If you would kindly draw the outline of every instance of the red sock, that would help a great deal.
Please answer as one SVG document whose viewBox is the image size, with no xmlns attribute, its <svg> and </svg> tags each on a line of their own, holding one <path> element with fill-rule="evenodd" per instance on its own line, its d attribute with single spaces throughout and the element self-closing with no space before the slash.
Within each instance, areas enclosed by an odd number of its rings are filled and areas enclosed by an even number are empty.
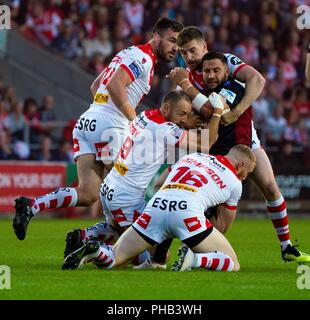
<svg viewBox="0 0 310 320">
<path fill-rule="evenodd" d="M 282 195 L 280 195 L 282 196 L 278 199 L 274 201 L 267 201 L 267 210 L 270 218 L 276 231 L 283 250 L 287 247 L 288 244 L 291 244 L 288 219 L 286 207 L 286 203 Z"/>
</svg>

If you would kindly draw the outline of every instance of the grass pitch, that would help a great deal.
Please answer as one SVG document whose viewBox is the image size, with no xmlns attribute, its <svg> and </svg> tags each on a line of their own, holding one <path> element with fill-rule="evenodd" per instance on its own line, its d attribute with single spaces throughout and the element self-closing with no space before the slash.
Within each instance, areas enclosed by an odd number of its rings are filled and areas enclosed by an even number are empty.
<svg viewBox="0 0 310 320">
<path fill-rule="evenodd" d="M 66 232 L 75 227 L 88 227 L 97 221 L 89 220 L 73 220 L 53 219 L 49 220 L 34 218 L 29 225 L 27 236 L 24 241 L 17 240 L 12 228 L 11 220 L 4 219 L 0 220 L 0 265 L 8 265 L 11 269 L 11 290 L 0 290 L 0 300 L 21 299 L 93 299 L 114 300 L 145 299 L 149 300 L 164 299 L 222 300 L 247 299 L 271 300 L 276 299 L 310 299 L 310 290 L 301 290 L 296 287 L 297 278 L 301 275 L 296 273 L 298 264 L 292 263 L 284 263 L 281 258 L 279 244 L 270 220 L 237 219 L 227 235 L 238 256 L 242 271 L 236 273 L 214 272 L 199 270 L 183 273 L 153 270 L 145 271 L 133 271 L 130 267 L 120 270 L 105 271 L 96 269 L 93 265 L 87 265 L 82 270 L 65 271 L 61 270 L 64 241 Z M 310 253 L 310 220 L 290 218 L 291 239 L 298 238 L 302 251 Z M 172 257 L 169 262 L 169 268 L 175 259 L 179 242 L 174 240 L 172 250 Z"/>
</svg>

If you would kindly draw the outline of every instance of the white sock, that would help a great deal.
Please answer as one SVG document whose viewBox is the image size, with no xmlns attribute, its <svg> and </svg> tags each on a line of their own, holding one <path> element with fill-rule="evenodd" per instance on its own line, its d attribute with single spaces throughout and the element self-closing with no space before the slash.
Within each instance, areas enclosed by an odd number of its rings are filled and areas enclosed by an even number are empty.
<svg viewBox="0 0 310 320">
<path fill-rule="evenodd" d="M 203 253 L 196 253 L 194 254 L 195 258 L 194 259 L 193 268 L 205 268 L 209 270 L 222 271 L 232 271 L 234 264 L 233 260 L 227 255 L 221 252 L 217 251 L 213 252 Z"/>
<path fill-rule="evenodd" d="M 110 242 L 116 240 L 119 236 L 118 234 L 111 225 L 106 222 L 100 222 L 96 224 L 83 230 L 82 231 L 82 241 L 86 240 L 87 241 L 93 238 L 105 242 Z"/>
<path fill-rule="evenodd" d="M 54 208 L 62 208 L 73 207 L 76 205 L 77 201 L 78 198 L 77 193 L 75 188 L 71 188 L 67 187 L 65 188 L 61 188 L 35 199 L 31 208 L 32 212 L 34 215 L 45 209 Z"/>
<path fill-rule="evenodd" d="M 113 252 L 113 247 L 109 245 L 102 244 L 100 247 L 100 251 L 97 257 L 97 258 L 94 259 L 94 263 L 99 267 L 105 269 L 110 269 L 114 266 L 115 260 L 115 258 Z"/>
</svg>

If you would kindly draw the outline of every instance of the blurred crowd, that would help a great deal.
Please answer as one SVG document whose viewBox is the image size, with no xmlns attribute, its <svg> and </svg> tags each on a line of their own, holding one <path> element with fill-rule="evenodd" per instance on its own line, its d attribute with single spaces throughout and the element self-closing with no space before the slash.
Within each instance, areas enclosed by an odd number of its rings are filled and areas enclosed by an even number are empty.
<svg viewBox="0 0 310 320">
<path fill-rule="evenodd" d="M 75 121 L 73 120 L 68 123 L 64 123 L 56 119 L 54 111 L 54 97 L 45 95 L 40 103 L 30 96 L 23 101 L 18 100 L 13 86 L 5 86 L 3 81 L 0 77 L 0 160 L 29 160 L 73 162 L 73 155 L 71 141 L 71 134 Z"/>
<path fill-rule="evenodd" d="M 263 144 L 270 152 L 275 151 L 274 162 L 278 156 L 293 157 L 297 156 L 300 163 L 310 167 L 309 153 L 310 139 L 310 105 L 309 88 L 305 86 L 304 70 L 306 53 L 310 39 L 309 30 L 298 30 L 296 26 L 296 7 L 301 4 L 310 4 L 309 0 L 164 0 L 129 0 L 125 1 L 109 0 L 47 0 L 43 1 L 33 0 L 11 0 L 12 16 L 14 23 L 28 39 L 64 58 L 72 61 L 96 76 L 110 61 L 115 54 L 127 46 L 148 41 L 155 21 L 162 16 L 179 19 L 185 26 L 196 25 L 205 35 L 209 50 L 232 53 L 261 72 L 267 80 L 264 92 L 253 105 L 255 124 Z M 33 99 L 28 99 L 23 102 L 10 101 L 10 108 L 7 102 L 15 88 L 8 87 L 1 93 L 0 108 L 0 135 L 4 127 L 12 125 L 12 118 L 20 114 L 19 125 L 38 118 L 39 127 L 31 126 L 31 130 L 39 130 L 40 134 L 34 136 L 42 140 L 51 139 L 51 128 L 45 124 L 54 119 L 51 111 L 44 111 L 52 97 L 43 97 L 41 109 Z M 158 106 L 163 95 L 169 88 L 169 82 L 163 78 L 171 67 L 186 65 L 179 54 L 176 61 L 168 65 L 158 65 L 152 89 L 146 100 L 151 107 Z M 33 119 L 30 115 L 34 103 L 37 110 Z M 0 147 L 0 158 L 4 151 L 2 137 Z M 8 114 L 7 119 L 3 122 L 4 114 Z M 11 140 L 16 137 L 11 131 Z"/>
</svg>

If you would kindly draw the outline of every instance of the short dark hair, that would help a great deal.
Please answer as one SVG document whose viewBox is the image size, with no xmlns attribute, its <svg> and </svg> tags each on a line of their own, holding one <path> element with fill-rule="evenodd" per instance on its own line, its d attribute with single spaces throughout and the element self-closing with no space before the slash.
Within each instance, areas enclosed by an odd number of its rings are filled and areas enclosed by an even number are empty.
<svg viewBox="0 0 310 320">
<path fill-rule="evenodd" d="M 165 31 L 169 29 L 171 29 L 175 32 L 180 32 L 184 27 L 182 23 L 174 19 L 170 19 L 166 17 L 165 17 L 158 19 L 153 28 L 153 33 L 157 33 L 160 34 Z"/>
<path fill-rule="evenodd" d="M 176 103 L 183 99 L 187 100 L 190 104 L 191 103 L 191 99 L 190 98 L 184 91 L 180 90 L 171 90 L 173 91 L 169 91 L 164 97 L 163 100 L 163 104 L 166 103 Z"/>
<path fill-rule="evenodd" d="M 193 26 L 188 26 L 183 29 L 178 36 L 177 40 L 177 44 L 178 46 L 182 46 L 193 40 L 200 40 L 204 41 L 205 39 L 203 34 L 197 27 Z"/>
<path fill-rule="evenodd" d="M 213 51 L 209 51 L 211 52 L 208 52 L 203 56 L 202 61 L 203 62 L 207 60 L 209 60 L 218 59 L 224 63 L 222 64 L 226 64 L 227 66 L 227 59 L 225 55 L 221 53 Z"/>
</svg>

